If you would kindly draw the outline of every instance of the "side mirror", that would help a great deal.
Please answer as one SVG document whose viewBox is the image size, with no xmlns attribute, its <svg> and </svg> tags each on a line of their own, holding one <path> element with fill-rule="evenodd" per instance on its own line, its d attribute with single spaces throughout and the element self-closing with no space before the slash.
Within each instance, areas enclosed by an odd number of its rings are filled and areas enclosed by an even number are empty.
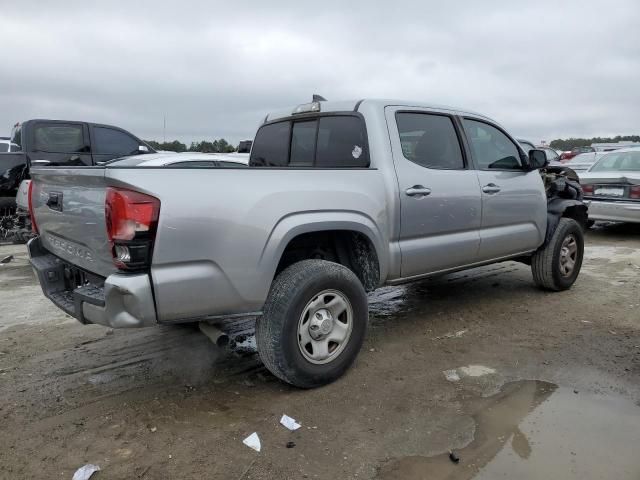
<svg viewBox="0 0 640 480">
<path fill-rule="evenodd" d="M 533 149 L 529 151 L 529 166 L 530 170 L 535 170 L 543 168 L 547 166 L 548 162 L 546 154 L 543 150 Z"/>
<path fill-rule="evenodd" d="M 149 148 L 145 145 L 139 145 L 138 150 L 141 153 L 147 153 L 149 152 Z"/>
</svg>

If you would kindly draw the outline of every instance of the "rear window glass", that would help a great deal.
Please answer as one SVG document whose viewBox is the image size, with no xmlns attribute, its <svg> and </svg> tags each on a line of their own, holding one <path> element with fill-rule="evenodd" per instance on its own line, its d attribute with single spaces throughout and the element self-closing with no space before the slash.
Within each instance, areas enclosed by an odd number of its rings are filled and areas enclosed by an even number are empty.
<svg viewBox="0 0 640 480">
<path fill-rule="evenodd" d="M 85 146 L 82 125 L 62 124 L 37 124 L 34 130 L 35 142 L 35 151 L 58 153 L 73 153 L 85 151 Z"/>
<path fill-rule="evenodd" d="M 603 157 L 591 168 L 590 172 L 607 171 L 640 171 L 640 151 L 634 151 L 632 152 L 620 152 L 608 154 Z"/>
<path fill-rule="evenodd" d="M 261 127 L 258 131 L 256 135 L 251 153 L 250 162 L 251 166 L 287 167 L 288 160 L 290 133 L 290 122 L 280 122 Z"/>
<path fill-rule="evenodd" d="M 291 142 L 290 166 L 304 166 L 309 167 L 313 166 L 315 156 L 316 136 L 318 121 L 314 120 L 312 121 L 294 122 L 293 127 Z"/>
<path fill-rule="evenodd" d="M 367 167 L 369 163 L 368 153 L 366 149 L 366 136 L 363 126 L 363 122 L 359 117 L 351 116 L 337 116 L 333 117 L 321 117 L 319 125 L 316 160 L 315 166 L 323 168 L 331 167 L 335 168 L 346 167 Z"/>
<path fill-rule="evenodd" d="M 303 120 L 285 121 L 263 126 L 259 129 L 254 142 L 250 160 L 250 166 L 340 168 L 369 167 L 369 159 L 364 124 L 360 117 L 348 115 L 338 115 L 334 116 L 324 116 L 311 120 Z"/>
</svg>

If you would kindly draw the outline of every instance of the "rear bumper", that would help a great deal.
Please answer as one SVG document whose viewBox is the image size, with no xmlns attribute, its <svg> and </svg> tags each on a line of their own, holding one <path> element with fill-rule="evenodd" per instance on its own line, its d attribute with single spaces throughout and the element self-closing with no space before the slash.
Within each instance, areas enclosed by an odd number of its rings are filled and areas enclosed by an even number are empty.
<svg viewBox="0 0 640 480">
<path fill-rule="evenodd" d="M 600 200 L 585 200 L 584 203 L 588 205 L 588 216 L 590 220 L 614 221 L 627 222 L 640 222 L 640 202 L 598 201 Z"/>
<path fill-rule="evenodd" d="M 31 264 L 42 288 L 44 295 L 58 307 L 84 324 L 93 323 L 115 328 L 142 327 L 156 325 L 157 321 L 152 289 L 148 274 L 113 274 L 104 279 L 79 270 L 43 248 L 39 236 L 29 241 L 28 248 Z M 80 275 L 85 284 L 78 287 L 70 287 L 70 277 L 74 276 Z"/>
</svg>

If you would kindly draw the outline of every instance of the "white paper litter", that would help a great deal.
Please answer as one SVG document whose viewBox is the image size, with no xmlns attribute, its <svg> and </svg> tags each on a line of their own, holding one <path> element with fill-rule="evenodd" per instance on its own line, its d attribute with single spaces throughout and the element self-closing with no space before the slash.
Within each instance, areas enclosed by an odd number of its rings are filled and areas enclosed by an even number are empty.
<svg viewBox="0 0 640 480">
<path fill-rule="evenodd" d="M 443 371 L 443 373 L 446 379 L 451 382 L 456 382 L 460 380 L 460 376 L 458 374 L 456 369 L 451 369 L 453 370 L 447 370 Z"/>
<path fill-rule="evenodd" d="M 283 414 L 282 419 L 281 417 L 280 423 L 288 429 L 292 431 L 294 431 L 301 427 L 301 424 L 297 423 L 298 422 L 294 419 L 290 417 L 285 414 Z"/>
<path fill-rule="evenodd" d="M 261 450 L 261 443 L 257 433 L 255 432 L 253 433 L 243 440 L 243 443 L 247 446 L 258 452 L 262 451 Z"/>
<path fill-rule="evenodd" d="M 495 369 L 481 365 L 468 365 L 470 366 L 465 366 L 458 369 L 463 375 L 471 377 L 478 377 L 492 374 L 497 373 Z"/>
<path fill-rule="evenodd" d="M 86 464 L 78 469 L 73 475 L 72 480 L 88 480 L 95 472 L 100 471 L 100 467 L 96 465 L 90 464 Z"/>
</svg>

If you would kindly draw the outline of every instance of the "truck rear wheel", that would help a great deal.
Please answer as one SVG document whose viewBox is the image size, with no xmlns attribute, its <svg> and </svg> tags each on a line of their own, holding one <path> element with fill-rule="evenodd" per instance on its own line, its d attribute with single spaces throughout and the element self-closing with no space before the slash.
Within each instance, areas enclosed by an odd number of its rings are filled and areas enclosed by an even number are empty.
<svg viewBox="0 0 640 480">
<path fill-rule="evenodd" d="M 322 260 L 303 260 L 288 267 L 277 276 L 273 283 L 261 317 L 256 321 L 256 339 L 259 356 L 267 368 L 281 380 L 301 388 L 313 388 L 332 382 L 341 376 L 352 364 L 360 349 L 365 336 L 368 318 L 367 296 L 361 282 L 351 270 L 339 264 Z"/>
<path fill-rule="evenodd" d="M 559 291 L 569 289 L 575 281 L 581 269 L 584 251 L 584 236 L 582 228 L 573 218 L 561 218 L 555 232 L 548 244 L 533 255 L 531 264 L 534 281 L 539 287 L 550 290 Z"/>
</svg>

